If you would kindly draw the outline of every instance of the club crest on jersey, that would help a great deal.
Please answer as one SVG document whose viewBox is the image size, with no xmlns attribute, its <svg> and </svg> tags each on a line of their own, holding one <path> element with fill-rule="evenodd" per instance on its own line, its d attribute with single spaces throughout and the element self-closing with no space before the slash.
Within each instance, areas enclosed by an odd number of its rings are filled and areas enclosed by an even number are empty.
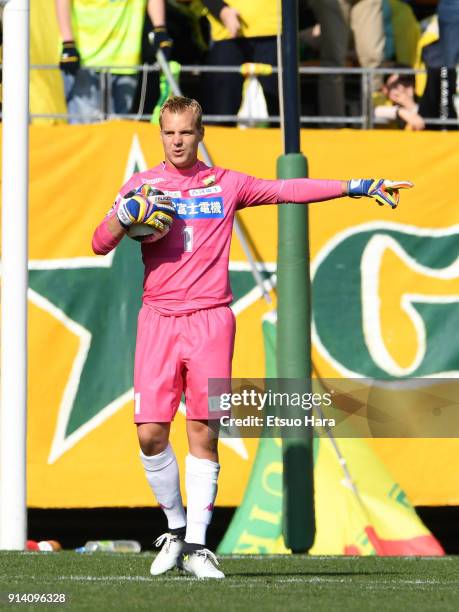
<svg viewBox="0 0 459 612">
<path fill-rule="evenodd" d="M 219 193 L 223 190 L 222 189 L 220 185 L 214 185 L 209 187 L 198 189 L 190 189 L 189 191 L 189 195 L 194 197 L 209 194 L 215 193 Z"/>
<path fill-rule="evenodd" d="M 224 205 L 222 197 L 215 197 L 213 198 L 184 198 L 174 199 L 174 203 L 177 212 L 177 216 L 183 219 L 207 219 L 224 218 Z"/>
<path fill-rule="evenodd" d="M 216 176 L 214 175 L 209 175 L 209 176 L 203 179 L 203 181 L 202 181 L 205 186 L 209 186 L 215 183 L 216 179 Z"/>
</svg>

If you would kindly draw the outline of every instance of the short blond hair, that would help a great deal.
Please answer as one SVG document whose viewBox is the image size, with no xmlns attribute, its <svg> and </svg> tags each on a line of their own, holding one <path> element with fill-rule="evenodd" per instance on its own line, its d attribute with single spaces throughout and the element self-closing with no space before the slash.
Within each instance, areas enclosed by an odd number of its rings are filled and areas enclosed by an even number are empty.
<svg viewBox="0 0 459 612">
<path fill-rule="evenodd" d="M 162 129 L 162 116 L 166 110 L 172 113 L 182 113 L 188 110 L 192 110 L 194 112 L 196 120 L 196 126 L 198 130 L 202 130 L 202 109 L 198 101 L 194 99 L 181 96 L 172 96 L 161 107 L 159 115 L 159 124 Z"/>
</svg>

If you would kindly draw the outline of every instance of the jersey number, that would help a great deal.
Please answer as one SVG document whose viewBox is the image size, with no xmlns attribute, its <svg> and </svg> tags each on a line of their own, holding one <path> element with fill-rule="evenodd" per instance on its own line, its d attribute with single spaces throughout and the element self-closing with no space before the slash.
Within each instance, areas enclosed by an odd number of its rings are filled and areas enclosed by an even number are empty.
<svg viewBox="0 0 459 612">
<path fill-rule="evenodd" d="M 189 226 L 185 226 L 183 229 L 184 248 L 184 252 L 192 252 L 193 248 L 193 227 Z"/>
</svg>

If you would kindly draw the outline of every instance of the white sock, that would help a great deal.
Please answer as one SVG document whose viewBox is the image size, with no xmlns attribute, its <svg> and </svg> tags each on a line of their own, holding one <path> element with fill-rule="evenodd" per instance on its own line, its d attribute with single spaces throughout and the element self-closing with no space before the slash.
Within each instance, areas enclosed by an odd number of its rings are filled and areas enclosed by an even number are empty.
<svg viewBox="0 0 459 612">
<path fill-rule="evenodd" d="M 187 502 L 187 523 L 185 541 L 189 543 L 201 544 L 204 545 L 206 540 L 206 532 L 212 517 L 213 507 L 217 492 L 217 481 L 220 468 L 218 463 L 205 459 L 201 459 L 188 454 L 186 457 L 186 480 Z"/>
<path fill-rule="evenodd" d="M 186 524 L 186 517 L 181 497 L 179 475 L 178 467 L 175 455 L 169 443 L 165 450 L 158 454 L 150 456 L 145 456 L 141 450 L 140 455 L 148 482 L 160 506 L 166 515 L 169 529 L 176 529 L 183 528 Z"/>
</svg>

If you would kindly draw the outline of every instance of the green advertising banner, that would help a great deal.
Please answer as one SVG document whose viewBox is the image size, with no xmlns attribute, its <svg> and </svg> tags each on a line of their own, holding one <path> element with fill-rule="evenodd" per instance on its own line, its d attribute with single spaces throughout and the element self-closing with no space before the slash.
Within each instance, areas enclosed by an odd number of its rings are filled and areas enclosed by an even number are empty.
<svg viewBox="0 0 459 612">
<path fill-rule="evenodd" d="M 156 126 L 125 121 L 88 125 L 30 126 L 29 311 L 28 456 L 28 505 L 41 508 L 139 506 L 155 504 L 140 464 L 133 416 L 132 361 L 137 313 L 140 303 L 143 270 L 139 245 L 125 241 L 108 257 L 95 256 L 91 248 L 92 232 L 110 208 L 122 184 L 134 172 L 155 165 L 164 157 Z M 320 379 L 383 374 L 390 377 L 457 375 L 459 371 L 456 337 L 459 297 L 458 239 L 459 223 L 455 178 L 459 161 L 459 133 L 397 133 L 397 156 L 393 155 L 394 133 L 309 130 L 302 133 L 313 177 L 389 176 L 407 178 L 416 183 L 395 212 L 363 200 L 342 199 L 310 205 L 313 314 L 313 367 Z M 357 481 L 358 461 L 374 463 L 378 477 L 366 473 L 359 476 L 380 500 L 381 496 L 372 483 L 383 483 L 386 497 L 396 481 L 414 505 L 458 504 L 459 478 L 458 471 L 443 468 L 458 457 L 459 439 L 373 439 L 349 448 L 351 440 L 340 440 L 339 447 Z M 261 320 L 272 308 L 262 298 L 238 239 L 232 239 L 230 269 L 237 329 L 233 367 L 233 377 L 262 379 L 266 374 Z M 271 504 L 281 480 L 275 464 L 266 474 L 266 462 L 260 458 L 267 447 L 275 462 L 279 448 L 274 441 L 251 439 L 222 439 L 220 446 L 221 471 L 217 505 L 238 506 L 250 492 L 246 484 L 262 479 L 271 491 Z M 281 141 L 278 130 L 238 130 L 208 127 L 205 140 L 217 164 L 256 176 L 273 178 Z M 277 206 L 260 206 L 240 212 L 253 252 L 275 307 Z M 342 480 L 334 449 L 325 438 L 316 443 L 316 467 L 322 474 L 315 486 L 321 503 L 320 486 L 328 477 Z M 181 465 L 188 450 L 183 404 L 174 422 L 172 442 Z M 274 338 L 264 331 L 268 355 L 274 352 Z M 276 515 L 276 506 L 265 503 L 265 510 Z M 329 507 L 341 508 L 341 497 Z M 393 500 L 401 499 L 394 488 Z"/>
</svg>

